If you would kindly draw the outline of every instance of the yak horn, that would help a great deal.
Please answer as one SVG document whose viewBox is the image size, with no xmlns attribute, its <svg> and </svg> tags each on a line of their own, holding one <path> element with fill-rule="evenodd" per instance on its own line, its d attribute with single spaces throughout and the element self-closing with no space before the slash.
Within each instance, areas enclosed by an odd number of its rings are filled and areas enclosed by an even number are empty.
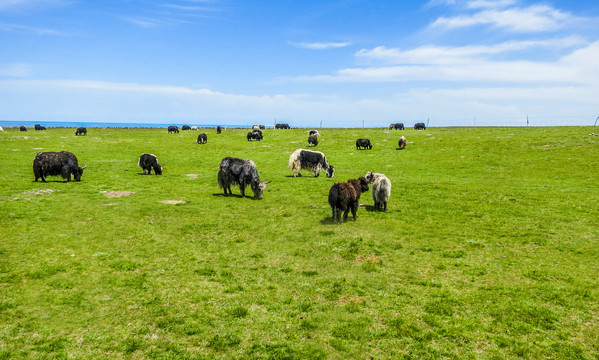
<svg viewBox="0 0 599 360">
<path fill-rule="evenodd" d="M 86 164 L 82 169 L 81 167 L 82 170 L 86 168 L 87 166 Z"/>
<path fill-rule="evenodd" d="M 262 182 L 265 184 L 271 183 L 271 181 L 265 181 L 267 182 Z"/>
</svg>

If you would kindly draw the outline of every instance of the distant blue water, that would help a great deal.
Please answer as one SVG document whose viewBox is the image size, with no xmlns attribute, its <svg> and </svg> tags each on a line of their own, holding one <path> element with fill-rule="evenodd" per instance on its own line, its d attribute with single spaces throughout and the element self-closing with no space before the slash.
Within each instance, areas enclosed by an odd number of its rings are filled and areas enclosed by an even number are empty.
<svg viewBox="0 0 599 360">
<path fill-rule="evenodd" d="M 167 124 L 147 123 L 121 123 L 99 122 L 57 122 L 49 121 L 45 122 L 41 121 L 37 122 L 26 121 L 22 121 L 0 120 L 0 126 L 11 127 L 17 127 L 23 125 L 33 128 L 36 123 L 46 127 L 71 127 L 108 128 L 165 128 L 172 125 L 180 127 L 183 125 L 196 126 L 200 128 L 215 128 L 219 125 L 205 124 L 179 124 L 171 123 Z M 227 128 L 243 128 L 248 127 L 247 125 L 226 125 Z M 226 126 L 221 124 L 220 126 Z"/>
</svg>

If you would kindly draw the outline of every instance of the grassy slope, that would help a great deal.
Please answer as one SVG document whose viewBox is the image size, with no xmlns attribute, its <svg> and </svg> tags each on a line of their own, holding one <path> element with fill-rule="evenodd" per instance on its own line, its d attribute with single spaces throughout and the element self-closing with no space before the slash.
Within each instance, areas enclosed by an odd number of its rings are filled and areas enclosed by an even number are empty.
<svg viewBox="0 0 599 360">
<path fill-rule="evenodd" d="M 335 178 L 291 177 L 287 165 L 290 152 L 307 146 L 306 130 L 266 130 L 263 142 L 246 142 L 244 130 L 228 130 L 219 136 L 209 129 L 207 145 L 195 145 L 196 131 L 168 135 L 165 129 L 90 129 L 87 136 L 74 137 L 74 129 L 0 133 L 1 170 L 0 175 L 0 325 L 0 358 L 289 358 L 514 358 L 598 358 L 599 349 L 599 243 L 599 142 L 589 128 L 436 128 L 418 132 L 375 129 L 322 129 L 319 147 L 336 168 Z M 388 213 L 372 212 L 371 192 L 363 193 L 357 221 L 332 226 L 327 198 L 331 184 L 364 175 L 369 170 L 385 173 L 394 183 Z M 263 181 L 271 181 L 262 201 L 221 196 L 215 179 L 219 162 L 225 155 L 254 159 Z M 33 183 L 32 160 L 37 151 L 72 150 L 87 167 L 80 183 L 66 183 L 52 176 L 49 183 Z M 162 176 L 141 176 L 136 160 L 143 151 L 156 154 L 165 170 Z M 357 137 L 369 137 L 374 145 L 373 151 L 355 151 Z M 399 134 L 407 136 L 408 149 L 396 151 Z M 104 196 L 110 191 L 132 191 L 131 196 L 112 198 Z M 183 200 L 179 205 L 161 204 L 162 200 Z"/>
</svg>

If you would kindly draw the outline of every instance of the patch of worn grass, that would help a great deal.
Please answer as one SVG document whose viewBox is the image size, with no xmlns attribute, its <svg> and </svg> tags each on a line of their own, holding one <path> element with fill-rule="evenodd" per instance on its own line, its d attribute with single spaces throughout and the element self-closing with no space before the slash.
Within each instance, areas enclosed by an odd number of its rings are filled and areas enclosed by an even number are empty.
<svg viewBox="0 0 599 360">
<path fill-rule="evenodd" d="M 136 359 L 169 358 L 317 359 L 334 358 L 473 358 L 594 359 L 599 351 L 597 259 L 599 255 L 599 144 L 589 128 L 556 128 L 432 128 L 425 131 L 372 129 L 322 129 L 318 147 L 336 168 L 335 178 L 304 176 L 292 179 L 286 162 L 296 148 L 307 148 L 307 129 L 266 130 L 262 142 L 247 142 L 244 130 L 208 131 L 208 144 L 195 145 L 196 131 L 167 134 L 165 129 L 89 129 L 87 137 L 74 137 L 72 128 L 23 133 L 9 128 L 0 135 L 0 153 L 4 154 L 0 196 L 0 268 L 0 358 L 123 358 Z M 327 199 L 331 184 L 360 176 L 371 170 L 387 174 L 393 184 L 388 213 L 373 212 L 371 192 L 363 193 L 357 220 L 333 225 Z M 262 200 L 221 195 L 216 179 L 219 161 L 227 156 L 253 159 L 263 181 L 271 181 Z M 72 150 L 86 168 L 81 182 L 67 183 L 51 176 L 48 183 L 33 182 L 32 159 L 38 151 Z M 143 151 L 156 154 L 164 170 L 163 176 L 142 176 L 136 160 Z M 357 137 L 371 138 L 373 150 L 356 150 L 354 143 Z M 406 150 L 396 151 L 397 138 L 404 134 L 409 142 Z"/>
</svg>

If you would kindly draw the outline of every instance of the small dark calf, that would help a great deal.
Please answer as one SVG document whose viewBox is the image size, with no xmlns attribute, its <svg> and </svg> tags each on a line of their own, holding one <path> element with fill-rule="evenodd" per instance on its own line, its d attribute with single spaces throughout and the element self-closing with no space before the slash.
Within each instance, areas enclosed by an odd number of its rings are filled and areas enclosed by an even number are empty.
<svg viewBox="0 0 599 360">
<path fill-rule="evenodd" d="M 332 221 L 334 222 L 341 223 L 341 214 L 343 211 L 343 221 L 346 221 L 349 211 L 352 211 L 353 220 L 355 221 L 357 217 L 357 211 L 359 204 L 359 199 L 362 192 L 369 190 L 368 183 L 364 177 L 361 177 L 357 179 L 351 179 L 346 182 L 337 183 L 332 186 L 329 192 L 328 200 L 332 210 Z"/>
<path fill-rule="evenodd" d="M 308 142 L 309 146 L 317 146 L 318 144 L 318 137 L 315 135 L 310 135 L 308 139 Z"/>
<path fill-rule="evenodd" d="M 217 126 L 216 130 L 217 134 L 221 134 L 222 130 L 221 126 Z"/>
<path fill-rule="evenodd" d="M 76 129 L 76 131 L 75 135 L 86 135 L 87 133 L 87 129 L 84 127 L 80 127 Z"/>
<path fill-rule="evenodd" d="M 27 131 L 27 127 L 23 125 L 19 127 L 20 131 Z"/>
</svg>

